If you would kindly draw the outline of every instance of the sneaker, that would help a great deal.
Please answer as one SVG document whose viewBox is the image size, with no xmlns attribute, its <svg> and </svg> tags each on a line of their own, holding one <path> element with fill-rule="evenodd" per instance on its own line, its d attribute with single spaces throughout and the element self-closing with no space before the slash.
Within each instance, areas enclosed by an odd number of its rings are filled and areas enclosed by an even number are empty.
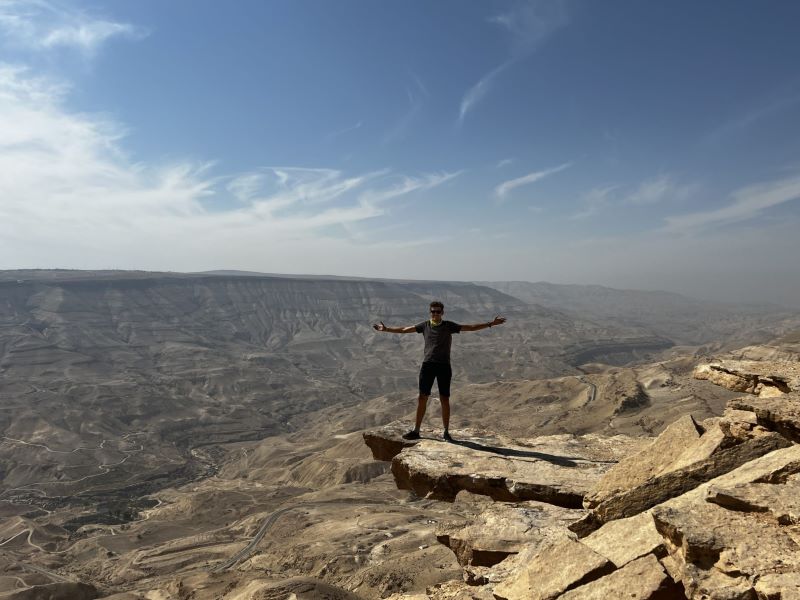
<svg viewBox="0 0 800 600">
<path fill-rule="evenodd" d="M 444 441 L 451 443 L 455 442 L 447 430 L 445 430 L 443 434 L 443 437 Z"/>
<path fill-rule="evenodd" d="M 402 435 L 402 438 L 408 440 L 415 440 L 420 439 L 420 436 L 419 432 L 415 430 L 412 430 Z"/>
</svg>

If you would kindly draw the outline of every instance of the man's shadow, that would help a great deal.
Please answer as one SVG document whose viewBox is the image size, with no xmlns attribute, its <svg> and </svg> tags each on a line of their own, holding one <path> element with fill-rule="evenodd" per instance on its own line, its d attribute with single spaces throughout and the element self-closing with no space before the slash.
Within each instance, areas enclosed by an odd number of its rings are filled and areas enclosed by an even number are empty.
<svg viewBox="0 0 800 600">
<path fill-rule="evenodd" d="M 463 440 L 455 440 L 451 443 L 478 451 L 491 453 L 509 457 L 532 458 L 545 461 L 560 466 L 573 468 L 578 466 L 577 460 L 585 460 L 578 457 L 566 457 L 531 451 L 520 450 L 481 444 L 473 441 Z"/>
</svg>

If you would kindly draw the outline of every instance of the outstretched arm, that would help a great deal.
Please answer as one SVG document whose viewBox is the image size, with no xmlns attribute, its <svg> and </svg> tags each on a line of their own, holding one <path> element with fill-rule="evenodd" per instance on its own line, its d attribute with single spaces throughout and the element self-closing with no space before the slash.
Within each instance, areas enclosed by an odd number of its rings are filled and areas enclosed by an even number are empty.
<svg viewBox="0 0 800 600">
<path fill-rule="evenodd" d="M 461 325 L 461 331 L 477 331 L 495 326 L 500 325 L 506 322 L 506 318 L 500 316 L 496 316 L 492 321 L 482 323 L 466 325 Z"/>
<path fill-rule="evenodd" d="M 382 331 L 392 333 L 415 333 L 416 329 L 415 326 L 399 327 L 388 327 L 382 322 L 377 323 L 379 324 L 374 324 L 373 327 L 376 331 Z"/>
</svg>

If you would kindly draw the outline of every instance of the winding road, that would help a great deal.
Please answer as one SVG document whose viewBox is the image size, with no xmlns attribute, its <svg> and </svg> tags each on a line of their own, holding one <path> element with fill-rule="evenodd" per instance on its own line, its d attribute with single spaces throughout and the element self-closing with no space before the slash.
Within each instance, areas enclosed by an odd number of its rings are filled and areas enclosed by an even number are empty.
<svg viewBox="0 0 800 600">
<path fill-rule="evenodd" d="M 56 581 L 62 583 L 68 583 L 73 581 L 58 574 L 43 568 L 36 566 L 28 564 L 22 563 L 17 563 L 22 569 L 44 575 Z"/>
<path fill-rule="evenodd" d="M 584 404 L 583 406 L 587 406 L 589 404 L 593 403 L 596 397 L 597 390 L 597 386 L 590 382 L 585 380 L 583 376 L 578 376 L 579 381 L 590 387 L 590 391 L 588 400 Z"/>
<path fill-rule="evenodd" d="M 229 559 L 221 563 L 210 569 L 210 572 L 215 573 L 221 572 L 231 567 L 252 554 L 271 526 L 276 522 L 278 518 L 290 511 L 315 506 L 337 504 L 347 502 L 342 500 L 320 500 L 322 501 L 306 502 L 300 503 L 279 509 L 270 514 L 264 521 L 256 534 L 248 544 Z"/>
<path fill-rule="evenodd" d="M 288 512 L 299 508 L 303 505 L 296 505 L 298 506 L 286 507 L 278 510 L 272 513 L 262 524 L 258 531 L 249 544 L 229 559 L 211 569 L 211 573 L 217 573 L 225 570 L 233 566 L 250 555 L 256 548 L 267 531 L 275 522 L 279 517 Z"/>
<path fill-rule="evenodd" d="M 32 491 L 40 493 L 44 498 L 50 498 L 47 493 L 33 487 L 40 486 L 62 485 L 79 483 L 86 480 L 103 476 L 110 472 L 113 468 L 124 464 L 133 454 L 144 451 L 144 446 L 140 443 L 138 449 L 120 449 L 114 450 L 124 455 L 123 459 L 116 463 L 101 463 L 96 466 L 102 472 L 71 480 L 57 480 L 42 482 L 31 482 L 22 487 L 12 488 L 0 492 L 0 498 L 10 493 L 21 491 Z M 100 446 L 93 448 L 82 446 L 70 451 L 64 451 L 54 450 L 43 444 L 33 443 L 5 436 L 0 436 L 1 440 L 18 444 L 43 448 L 47 451 L 56 454 L 71 454 L 80 451 L 92 451 L 104 449 L 107 439 L 102 440 Z M 144 435 L 144 431 L 127 434 L 119 439 L 126 442 L 132 436 Z M 77 465 L 73 468 L 82 468 L 84 465 Z"/>
</svg>

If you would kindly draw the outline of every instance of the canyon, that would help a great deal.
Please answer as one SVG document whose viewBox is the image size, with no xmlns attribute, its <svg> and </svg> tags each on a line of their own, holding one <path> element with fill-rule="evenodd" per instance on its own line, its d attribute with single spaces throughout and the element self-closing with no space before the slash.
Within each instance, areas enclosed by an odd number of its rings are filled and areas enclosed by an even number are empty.
<svg viewBox="0 0 800 600">
<path fill-rule="evenodd" d="M 559 498 L 557 524 L 535 527 L 562 537 L 572 510 L 591 528 L 599 525 L 582 505 L 591 490 L 573 481 L 553 494 L 490 497 L 477 487 L 443 493 L 404 483 L 385 456 L 373 456 L 363 440 L 364 433 L 390 425 L 401 429 L 412 417 L 421 343 L 418 337 L 375 333 L 372 322 L 406 326 L 423 320 L 430 300 L 444 301 L 447 318 L 462 323 L 484 322 L 501 313 L 509 323 L 489 331 L 461 334 L 454 343 L 453 435 L 464 444 L 524 455 L 540 454 L 587 458 L 588 447 L 568 440 L 590 439 L 597 478 L 689 414 L 697 423 L 722 417 L 735 401 L 741 406 L 742 389 L 719 386 L 712 378 L 696 379 L 698 365 L 732 361 L 797 360 L 798 314 L 773 307 L 714 305 L 665 296 L 675 305 L 652 320 L 649 293 L 623 292 L 627 302 L 615 314 L 599 299 L 593 312 L 571 301 L 535 302 L 515 285 L 246 275 L 126 272 L 4 271 L 0 281 L 0 597 L 33 598 L 44 591 L 67 598 L 163 599 L 170 598 L 379 598 L 393 595 L 489 593 L 463 581 L 488 582 L 485 564 L 465 576 L 463 558 L 500 550 L 453 549 L 439 539 L 458 537 L 447 523 L 497 522 L 478 509 L 489 498 L 506 521 L 515 519 L 512 504 Z M 433 399 L 424 429 L 425 445 L 438 452 L 438 407 Z M 787 440 L 788 419 L 775 435 Z M 605 439 L 628 440 L 617 447 Z M 544 479 L 558 480 L 552 469 Z"/>
</svg>

